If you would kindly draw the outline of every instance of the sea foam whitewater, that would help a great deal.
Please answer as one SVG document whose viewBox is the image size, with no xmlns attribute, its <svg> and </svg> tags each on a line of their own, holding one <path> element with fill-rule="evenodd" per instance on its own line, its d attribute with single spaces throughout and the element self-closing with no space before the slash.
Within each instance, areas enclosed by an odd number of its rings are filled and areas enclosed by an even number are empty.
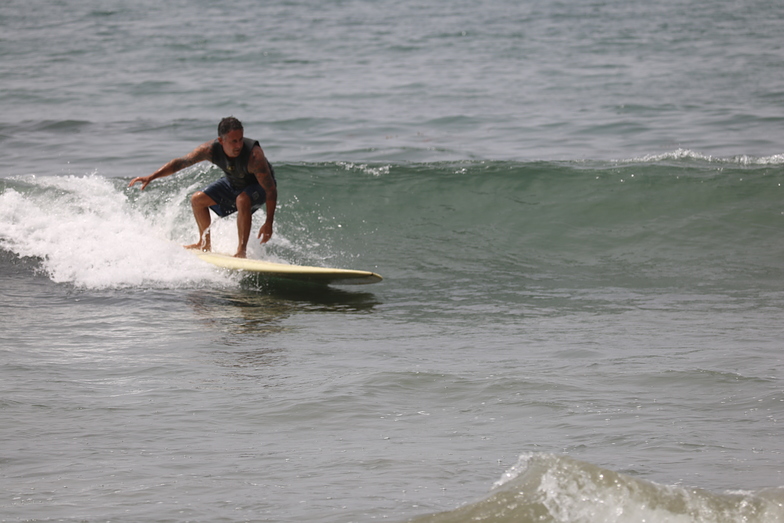
<svg viewBox="0 0 784 523">
<path fill-rule="evenodd" d="M 443 2 L 289 1 L 275 3 L 11 2 L 0 4 L 0 140 L 4 152 L 0 178 L 0 521 L 167 521 L 668 522 L 783 521 L 782 460 L 784 267 L 781 126 L 784 121 L 784 90 L 781 85 L 783 4 L 768 1 L 736 2 Z M 263 246 L 252 240 L 249 256 L 288 263 L 373 270 L 385 281 L 363 287 L 323 287 L 259 280 L 214 269 L 180 247 L 196 240 L 189 196 L 221 175 L 212 165 L 198 164 L 140 190 L 127 183 L 214 137 L 219 119 L 234 114 L 275 165 L 279 188 L 274 237 Z M 237 241 L 234 217 L 212 222 L 214 249 L 233 253 Z M 253 238 L 265 217 L 262 210 L 254 217 Z"/>
</svg>

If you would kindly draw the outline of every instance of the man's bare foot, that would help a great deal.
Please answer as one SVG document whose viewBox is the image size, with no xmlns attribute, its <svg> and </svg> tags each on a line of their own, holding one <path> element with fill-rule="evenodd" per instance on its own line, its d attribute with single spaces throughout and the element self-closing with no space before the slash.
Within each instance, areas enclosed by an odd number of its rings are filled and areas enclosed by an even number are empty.
<svg viewBox="0 0 784 523">
<path fill-rule="evenodd" d="M 210 252 L 211 248 L 209 244 L 203 244 L 200 242 L 198 242 L 190 245 L 186 245 L 182 246 L 186 249 L 191 250 L 200 250 L 204 252 Z"/>
<path fill-rule="evenodd" d="M 234 257 L 241 258 L 246 258 L 246 250 L 238 250 Z"/>
</svg>

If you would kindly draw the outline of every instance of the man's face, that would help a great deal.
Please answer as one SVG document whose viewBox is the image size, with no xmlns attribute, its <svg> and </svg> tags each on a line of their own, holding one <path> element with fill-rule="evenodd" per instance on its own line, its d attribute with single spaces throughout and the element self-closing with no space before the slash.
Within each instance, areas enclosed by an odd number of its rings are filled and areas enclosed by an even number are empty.
<svg viewBox="0 0 784 523">
<path fill-rule="evenodd" d="M 243 130 L 234 130 L 225 135 L 218 138 L 219 142 L 222 146 L 225 153 L 229 158 L 235 158 L 239 156 L 242 150 L 243 144 Z"/>
</svg>

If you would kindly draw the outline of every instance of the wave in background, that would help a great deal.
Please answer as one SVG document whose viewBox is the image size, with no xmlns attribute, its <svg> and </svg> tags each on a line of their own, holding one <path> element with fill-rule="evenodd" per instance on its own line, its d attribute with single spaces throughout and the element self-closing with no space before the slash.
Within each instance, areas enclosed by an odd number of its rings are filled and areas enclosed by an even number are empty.
<svg viewBox="0 0 784 523">
<path fill-rule="evenodd" d="M 464 523 L 468 521 L 486 521 L 495 523 L 604 522 L 657 522 L 710 523 L 729 522 L 770 523 L 784 521 L 784 488 L 771 488 L 754 492 L 744 491 L 713 493 L 700 489 L 663 485 L 641 480 L 568 457 L 549 454 L 525 454 L 495 485 L 492 494 L 483 500 L 465 505 L 452 511 L 415 518 L 410 523 Z"/>
</svg>

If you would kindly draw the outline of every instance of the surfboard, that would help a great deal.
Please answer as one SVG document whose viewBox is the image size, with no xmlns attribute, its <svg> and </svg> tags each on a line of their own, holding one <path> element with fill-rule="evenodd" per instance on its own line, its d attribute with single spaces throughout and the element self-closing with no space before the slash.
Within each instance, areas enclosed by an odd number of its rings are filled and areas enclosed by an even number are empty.
<svg viewBox="0 0 784 523">
<path fill-rule="evenodd" d="M 374 272 L 357 270 L 317 267 L 293 265 L 246 258 L 238 258 L 223 254 L 192 250 L 200 259 L 221 268 L 258 274 L 264 276 L 327 284 L 368 284 L 380 282 L 383 278 Z"/>
</svg>

